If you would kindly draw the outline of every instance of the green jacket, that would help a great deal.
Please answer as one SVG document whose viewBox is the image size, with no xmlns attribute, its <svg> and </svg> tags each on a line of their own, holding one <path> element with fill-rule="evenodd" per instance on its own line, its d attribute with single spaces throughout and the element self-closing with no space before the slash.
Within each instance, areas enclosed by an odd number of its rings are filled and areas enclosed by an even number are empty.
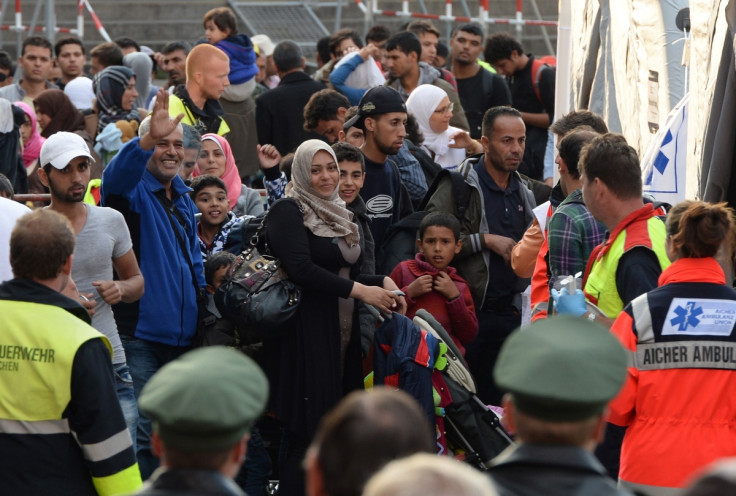
<svg viewBox="0 0 736 496">
<path fill-rule="evenodd" d="M 480 308 L 483 304 L 488 278 L 489 250 L 484 243 L 483 234 L 490 233 L 485 213 L 483 195 L 481 194 L 478 176 L 473 167 L 478 161 L 484 160 L 484 154 L 466 159 L 457 169 L 464 177 L 471 190 L 469 204 L 461 223 L 461 233 L 462 249 L 453 261 L 453 265 L 458 269 L 458 273 L 468 282 L 476 308 Z M 457 210 L 457 202 L 453 195 L 451 178 L 447 176 L 441 180 L 427 204 L 427 210 L 445 212 L 456 214 Z M 525 206 L 525 219 L 527 226 L 533 221 L 533 210 L 536 204 L 532 193 L 529 189 L 527 184 L 518 173 L 513 172 L 517 179 L 522 182 L 523 187 L 520 188 Z M 513 288 L 517 292 L 521 292 L 526 288 Z"/>
</svg>

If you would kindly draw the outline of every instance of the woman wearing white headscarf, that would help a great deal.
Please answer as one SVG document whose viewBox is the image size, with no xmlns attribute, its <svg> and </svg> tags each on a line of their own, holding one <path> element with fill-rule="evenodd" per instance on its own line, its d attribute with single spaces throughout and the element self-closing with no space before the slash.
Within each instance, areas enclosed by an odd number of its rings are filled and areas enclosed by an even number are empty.
<svg viewBox="0 0 736 496">
<path fill-rule="evenodd" d="M 431 84 L 425 84 L 417 87 L 410 95 L 406 102 L 408 112 L 413 114 L 424 137 L 422 148 L 426 150 L 435 162 L 445 168 L 453 168 L 457 166 L 469 155 L 482 152 L 482 146 L 470 137 L 468 133 L 449 124 L 453 114 L 453 106 L 444 90 Z"/>
<path fill-rule="evenodd" d="M 287 187 L 286 198 L 278 201 L 271 208 L 267 217 L 266 239 L 272 253 L 280 259 L 291 280 L 302 288 L 302 299 L 297 312 L 280 338 L 265 341 L 261 360 L 271 382 L 271 401 L 277 416 L 282 422 L 287 441 L 280 469 L 280 488 L 284 494 L 303 494 L 303 475 L 300 464 L 322 416 L 339 402 L 346 393 L 362 387 L 362 366 L 359 328 L 353 302 L 356 298 L 387 311 L 405 309 L 405 301 L 390 291 L 398 289 L 389 277 L 358 274 L 361 258 L 358 229 L 344 203 L 338 196 L 339 170 L 336 158 L 331 148 L 320 140 L 308 140 L 297 148 L 292 167 L 292 180 Z"/>
</svg>

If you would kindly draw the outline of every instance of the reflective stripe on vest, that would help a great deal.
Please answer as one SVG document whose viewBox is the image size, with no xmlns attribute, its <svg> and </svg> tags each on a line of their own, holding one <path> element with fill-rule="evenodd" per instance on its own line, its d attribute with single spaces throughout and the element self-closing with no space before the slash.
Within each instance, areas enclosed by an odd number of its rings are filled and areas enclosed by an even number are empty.
<svg viewBox="0 0 736 496">
<path fill-rule="evenodd" d="M 643 228 L 643 222 L 634 224 L 620 232 L 608 251 L 601 259 L 594 262 L 587 279 L 584 289 L 587 298 L 594 303 L 610 318 L 616 318 L 623 309 L 624 305 L 620 297 L 616 283 L 616 272 L 620 259 L 625 252 L 637 247 L 645 247 L 651 249 L 657 257 L 662 271 L 671 263 L 666 254 L 665 245 L 666 231 L 664 222 L 655 216 L 646 220 L 646 232 L 635 232 L 634 236 L 641 236 L 641 240 L 627 246 L 626 237 L 632 235 L 632 229 L 636 231 Z"/>
<path fill-rule="evenodd" d="M 73 361 L 80 346 L 91 339 L 103 338 L 112 356 L 112 349 L 107 338 L 72 314 L 56 306 L 27 302 L 0 300 L 0 313 L 3 317 L 3 331 L 0 337 L 0 418 L 14 421 L 37 422 L 53 420 L 60 420 L 71 399 L 71 378 Z M 36 429 L 42 430 L 51 425 L 41 423 L 37 426 L 25 426 L 29 433 Z"/>
</svg>

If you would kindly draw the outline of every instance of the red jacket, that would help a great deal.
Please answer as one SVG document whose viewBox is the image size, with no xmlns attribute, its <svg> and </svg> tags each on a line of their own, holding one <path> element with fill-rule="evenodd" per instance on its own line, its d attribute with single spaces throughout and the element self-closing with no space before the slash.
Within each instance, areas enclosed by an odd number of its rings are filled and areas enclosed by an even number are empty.
<svg viewBox="0 0 736 496">
<path fill-rule="evenodd" d="M 464 356 L 465 352 L 464 345 L 469 343 L 476 337 L 478 330 L 478 323 L 470 290 L 466 281 L 458 275 L 455 268 L 449 266 L 444 270 L 452 279 L 461 295 L 450 301 L 434 290 L 421 296 L 415 300 L 406 295 L 406 300 L 408 306 L 406 316 L 412 319 L 418 309 L 426 309 L 444 327 Z M 436 276 L 439 271 L 425 260 L 423 254 L 418 253 L 413 260 L 406 260 L 397 265 L 389 276 L 405 293 L 410 284 L 419 277 L 426 274 Z"/>
<path fill-rule="evenodd" d="M 726 286 L 724 273 L 714 258 L 683 258 L 672 263 L 659 277 L 659 287 L 633 300 L 616 319 L 611 330 L 631 354 L 628 378 L 621 392 L 610 404 L 612 423 L 628 427 L 623 443 L 619 478 L 624 486 L 648 494 L 647 488 L 680 488 L 695 471 L 718 458 L 736 455 L 736 300 L 736 291 Z"/>
</svg>

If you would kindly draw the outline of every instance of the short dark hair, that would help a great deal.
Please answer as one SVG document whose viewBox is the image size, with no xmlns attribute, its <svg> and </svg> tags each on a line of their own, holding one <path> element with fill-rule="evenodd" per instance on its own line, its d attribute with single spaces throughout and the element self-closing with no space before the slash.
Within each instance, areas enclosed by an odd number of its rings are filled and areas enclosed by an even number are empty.
<svg viewBox="0 0 736 496">
<path fill-rule="evenodd" d="M 565 135 L 558 145 L 558 149 L 560 157 L 565 162 L 568 172 L 573 179 L 580 179 L 579 163 L 580 153 L 583 147 L 599 134 L 586 125 L 582 128 L 579 128 Z"/>
<path fill-rule="evenodd" d="M 426 417 L 415 400 L 405 392 L 378 386 L 370 391 L 352 392 L 323 418 L 310 450 L 317 450 L 316 455 L 322 471 L 326 494 L 347 496 L 360 496 L 367 480 L 390 461 L 419 452 L 434 453 L 433 434 Z"/>
<path fill-rule="evenodd" d="M 460 239 L 461 227 L 457 217 L 447 212 L 432 212 L 425 216 L 420 223 L 418 230 L 418 239 L 423 240 L 426 229 L 433 226 L 441 227 L 445 227 L 452 230 L 456 242 Z"/>
<path fill-rule="evenodd" d="M 318 40 L 316 47 L 318 55 L 319 55 L 323 63 L 329 61 L 331 57 L 330 58 L 331 52 L 329 46 L 330 36 L 324 36 Z"/>
<path fill-rule="evenodd" d="M 191 46 L 188 42 L 184 41 L 175 41 L 167 44 L 162 48 L 161 53 L 166 55 L 175 51 L 180 50 L 184 51 L 187 55 L 191 50 Z"/>
<path fill-rule="evenodd" d="M 473 35 L 481 37 L 481 43 L 484 37 L 483 31 L 479 25 L 474 23 L 467 23 L 455 29 L 453 37 L 457 35 L 457 33 L 461 31 L 469 33 Z"/>
<path fill-rule="evenodd" d="M 83 54 L 87 54 L 86 53 L 84 46 L 81 40 L 72 36 L 68 36 L 70 37 L 65 37 L 58 40 L 54 45 L 54 53 L 57 58 L 61 51 L 62 47 L 66 45 L 73 44 L 77 45 L 80 47 Z"/>
<path fill-rule="evenodd" d="M 14 195 L 14 191 L 13 186 L 9 179 L 5 175 L 0 173 L 0 196 L 11 199 L 13 199 Z"/>
<path fill-rule="evenodd" d="M 350 143 L 338 141 L 331 146 L 335 154 L 338 164 L 344 161 L 355 162 L 361 164 L 362 171 L 365 172 L 365 163 L 363 154 L 360 149 Z"/>
<path fill-rule="evenodd" d="M 38 209 L 18 219 L 12 232 L 10 240 L 10 262 L 14 277 L 40 280 L 51 279 L 59 275 L 69 256 L 73 254 L 76 238 L 68 219 L 64 216 L 50 209 Z"/>
<path fill-rule="evenodd" d="M 215 272 L 223 267 L 228 267 L 238 258 L 233 254 L 226 251 L 221 251 L 210 256 L 204 264 L 204 275 L 206 284 L 211 285 L 213 284 Z"/>
<path fill-rule="evenodd" d="M 414 33 L 407 31 L 402 31 L 391 36 L 387 41 L 385 47 L 387 51 L 399 50 L 407 55 L 414 51 L 417 55 L 417 60 L 421 59 L 421 44 L 418 38 Z"/>
<path fill-rule="evenodd" d="M 123 66 L 123 56 L 121 48 L 116 43 L 110 42 L 105 42 L 94 47 L 90 52 L 90 57 L 94 57 L 97 58 L 100 64 L 105 67 L 116 66 L 116 65 Z"/>
<path fill-rule="evenodd" d="M 496 119 L 502 116 L 516 117 L 521 118 L 521 113 L 512 107 L 500 106 L 489 108 L 484 115 L 482 122 L 482 135 L 488 137 L 489 137 L 494 127 Z"/>
<path fill-rule="evenodd" d="M 16 69 L 16 65 L 15 62 L 6 51 L 0 51 L 0 68 L 6 69 L 10 72 L 8 77 L 13 77 L 14 73 Z"/>
<path fill-rule="evenodd" d="M 332 54 L 339 57 L 343 55 L 336 53 L 336 51 L 341 42 L 346 39 L 351 38 L 355 43 L 359 47 L 363 48 L 363 43 L 358 34 L 354 29 L 350 28 L 342 28 L 337 31 L 330 36 L 329 43 L 329 49 Z"/>
<path fill-rule="evenodd" d="M 436 35 L 438 39 L 440 36 L 440 31 L 435 27 L 433 23 L 427 20 L 421 19 L 423 20 L 418 20 L 412 21 L 408 24 L 406 30 L 415 34 L 418 36 L 422 34 L 426 34 L 428 33 Z"/>
<path fill-rule="evenodd" d="M 448 46 L 444 43 L 440 42 L 438 42 L 436 49 L 436 54 L 437 56 L 446 58 L 449 54 L 449 50 Z"/>
<path fill-rule="evenodd" d="M 303 54 L 301 48 L 294 42 L 290 40 L 285 40 L 277 44 L 273 53 L 273 61 L 276 66 L 278 71 L 285 72 L 295 69 L 302 69 Z"/>
<path fill-rule="evenodd" d="M 303 113 L 304 119 L 304 124 L 303 126 L 305 130 L 312 130 L 317 128 L 319 120 L 323 120 L 327 121 L 336 119 L 339 108 L 350 109 L 350 104 L 347 98 L 343 94 L 331 89 L 324 89 L 312 94 L 304 109 Z"/>
<path fill-rule="evenodd" d="M 511 59 L 512 52 L 516 51 L 520 55 L 524 54 L 524 49 L 520 42 L 506 32 L 502 32 L 498 33 L 494 33 L 487 38 L 484 50 L 484 57 L 487 62 L 493 64 L 502 59 Z"/>
<path fill-rule="evenodd" d="M 207 22 L 211 20 L 217 27 L 220 31 L 224 32 L 228 31 L 228 35 L 231 36 L 237 35 L 237 21 L 234 13 L 229 7 L 218 7 L 210 10 L 206 13 L 203 19 L 203 25 L 206 29 Z"/>
<path fill-rule="evenodd" d="M 605 134 L 609 132 L 607 125 L 602 117 L 594 113 L 587 110 L 579 110 L 570 112 L 554 122 L 549 128 L 553 133 L 558 135 L 563 136 L 575 129 L 582 126 L 589 126 L 591 129 L 600 134 Z"/>
<path fill-rule="evenodd" d="M 391 32 L 386 26 L 382 25 L 373 25 L 368 31 L 365 36 L 366 41 L 367 43 L 374 42 L 381 42 L 387 40 L 391 36 Z"/>
<path fill-rule="evenodd" d="M 127 37 L 122 37 L 115 40 L 115 44 L 117 44 L 121 49 L 128 48 L 134 48 L 137 53 L 141 51 L 139 43 L 135 40 L 131 38 Z"/>
<path fill-rule="evenodd" d="M 292 152 L 282 157 L 282 158 L 279 164 L 279 168 L 285 175 L 288 182 L 291 178 L 291 171 L 295 154 Z"/>
<path fill-rule="evenodd" d="M 207 187 L 214 186 L 219 188 L 227 192 L 227 188 L 223 180 L 218 177 L 211 175 L 203 175 L 194 178 L 189 186 L 193 189 L 189 193 L 192 200 L 194 200 L 197 194 L 203 189 Z"/>
<path fill-rule="evenodd" d="M 597 137 L 584 146 L 581 152 L 578 165 L 579 170 L 585 175 L 588 183 L 598 177 L 619 199 L 626 200 L 642 196 L 642 181 L 640 163 L 636 150 L 630 146 L 622 135 L 613 133 L 608 133 Z"/>
<path fill-rule="evenodd" d="M 53 52 L 53 47 L 50 41 L 45 38 L 41 36 L 32 36 L 25 39 L 22 44 L 21 57 L 25 54 L 26 47 L 31 46 L 47 48 L 52 56 Z"/>
</svg>

